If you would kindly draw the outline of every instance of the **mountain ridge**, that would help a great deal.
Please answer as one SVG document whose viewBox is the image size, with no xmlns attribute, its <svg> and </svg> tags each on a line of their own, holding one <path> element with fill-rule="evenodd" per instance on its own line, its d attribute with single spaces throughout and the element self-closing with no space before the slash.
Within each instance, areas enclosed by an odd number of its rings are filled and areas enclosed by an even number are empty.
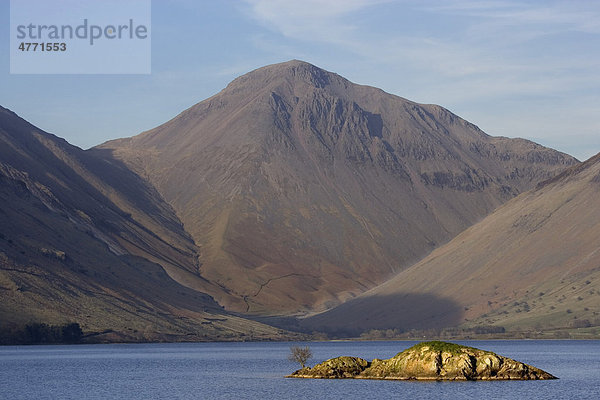
<svg viewBox="0 0 600 400">
<path fill-rule="evenodd" d="M 495 138 L 440 106 L 419 104 L 372 87 L 355 84 L 338 75 L 296 60 L 260 68 L 232 81 L 223 91 L 193 106 L 161 125 L 134 137 L 114 140 L 85 151 L 37 128 L 6 109 L 0 108 L 0 290 L 0 318 L 12 324 L 80 322 L 87 331 L 99 332 L 113 340 L 230 340 L 288 338 L 294 334 L 255 321 L 276 321 L 280 317 L 304 317 L 295 328 L 356 333 L 382 319 L 395 320 L 383 303 L 416 318 L 399 321 L 414 328 L 443 327 L 479 322 L 491 325 L 505 321 L 519 325 L 514 313 L 505 319 L 506 304 L 484 317 L 485 305 L 444 290 L 426 290 L 430 282 L 422 282 L 419 291 L 378 290 L 395 285 L 399 276 L 410 276 L 416 264 L 432 258 L 500 206 L 522 201 L 513 197 L 537 187 L 539 192 L 591 169 L 565 154 L 523 139 Z M 544 215 L 531 215 L 528 229 L 546 221 Z M 590 320 L 588 311 L 577 315 Z M 515 296 L 521 305 L 526 295 Z"/>
<path fill-rule="evenodd" d="M 191 290 L 175 282 L 166 272 L 193 274 L 197 271 L 195 245 L 171 209 L 151 186 L 118 163 L 109 163 L 69 144 L 64 140 L 40 130 L 5 108 L 0 108 L 0 253 L 0 339 L 30 323 L 44 323 L 56 325 L 78 322 L 92 341 L 223 340 L 239 339 L 252 332 L 256 338 L 281 336 L 279 330 L 229 314 L 209 296 L 200 290 Z M 197 277 L 199 289 L 204 281 Z"/>
<path fill-rule="evenodd" d="M 353 84 L 344 78 L 304 62 L 292 61 L 260 68 L 234 80 L 223 91 L 187 109 L 163 125 L 134 137 L 108 142 L 94 149 L 108 159 L 117 159 L 148 179 L 175 211 L 200 249 L 201 275 L 216 285 L 226 288 L 228 295 L 214 295 L 228 309 L 265 315 L 315 312 L 341 303 L 374 286 L 414 262 L 510 198 L 576 162 L 574 158 L 522 139 L 493 138 L 438 105 L 421 105 L 372 87 Z"/>
<path fill-rule="evenodd" d="M 540 183 L 537 187 L 507 202 L 478 223 L 470 227 L 417 263 L 383 284 L 336 308 L 303 321 L 306 329 L 338 330 L 345 329 L 355 333 L 371 329 L 386 329 L 435 328 L 433 321 L 449 322 L 447 326 L 475 327 L 479 326 L 500 327 L 509 331 L 528 331 L 584 329 L 600 325 L 596 298 L 600 281 L 599 263 L 600 259 L 595 239 L 600 232 L 600 219 L 598 197 L 600 190 L 600 153 L 581 164 L 576 165 L 553 178 Z M 450 321 L 436 303 L 413 304 L 420 312 L 411 314 L 410 303 L 393 310 L 385 299 L 390 297 L 404 298 L 414 292 L 445 297 L 454 307 L 454 320 Z M 359 315 L 349 327 L 347 315 Z M 419 326 L 424 321 L 430 322 Z"/>
</svg>

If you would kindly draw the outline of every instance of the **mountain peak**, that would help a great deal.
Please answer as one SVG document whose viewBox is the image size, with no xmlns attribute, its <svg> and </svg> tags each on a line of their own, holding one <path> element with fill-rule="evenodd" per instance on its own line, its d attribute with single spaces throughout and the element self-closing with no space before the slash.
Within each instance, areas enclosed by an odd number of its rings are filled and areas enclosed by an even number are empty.
<svg viewBox="0 0 600 400">
<path fill-rule="evenodd" d="M 336 74 L 325 70 L 307 62 L 299 60 L 291 60 L 286 62 L 268 65 L 254 70 L 233 80 L 227 87 L 227 89 L 235 89 L 249 85 L 253 87 L 259 85 L 263 87 L 278 83 L 286 82 L 295 84 L 302 83 L 318 88 L 323 88 L 335 82 L 348 82 L 347 80 Z"/>
<path fill-rule="evenodd" d="M 173 208 L 202 251 L 200 258 L 202 277 L 228 290 L 231 295 L 213 294 L 226 308 L 241 312 L 278 313 L 323 310 L 380 283 L 492 211 L 504 201 L 565 169 L 576 162 L 569 157 L 526 141 L 489 137 L 467 122 L 440 107 L 414 103 L 375 88 L 354 84 L 338 75 L 302 61 L 294 60 L 257 69 L 233 81 L 224 91 L 192 107 L 165 124 L 131 139 L 104 144 L 112 155 L 147 178 Z"/>
</svg>

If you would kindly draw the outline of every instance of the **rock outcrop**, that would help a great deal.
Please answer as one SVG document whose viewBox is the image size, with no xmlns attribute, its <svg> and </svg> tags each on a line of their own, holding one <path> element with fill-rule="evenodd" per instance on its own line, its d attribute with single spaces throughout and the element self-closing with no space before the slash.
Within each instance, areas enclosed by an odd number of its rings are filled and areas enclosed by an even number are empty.
<svg viewBox="0 0 600 400">
<path fill-rule="evenodd" d="M 287 377 L 332 379 L 339 378 L 371 379 L 414 380 L 529 380 L 558 379 L 554 376 L 537 368 L 491 352 L 451 343 L 434 341 L 420 343 L 386 360 L 375 359 L 370 362 L 360 358 L 344 356 L 328 360 L 311 368 L 304 368 L 295 372 Z"/>
<path fill-rule="evenodd" d="M 371 363 L 364 359 L 356 357 L 341 356 L 333 359 L 327 360 L 317 365 L 312 368 L 306 367 L 293 373 L 293 374 L 288 377 L 309 378 L 355 378 L 368 368 Z"/>
</svg>

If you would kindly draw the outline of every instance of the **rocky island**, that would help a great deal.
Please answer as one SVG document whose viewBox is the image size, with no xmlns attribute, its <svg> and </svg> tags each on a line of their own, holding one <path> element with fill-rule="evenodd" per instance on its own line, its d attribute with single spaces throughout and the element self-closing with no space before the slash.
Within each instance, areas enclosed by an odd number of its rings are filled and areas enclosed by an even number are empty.
<svg viewBox="0 0 600 400">
<path fill-rule="evenodd" d="M 401 380 L 529 380 L 556 379 L 556 377 L 540 369 L 491 352 L 451 343 L 436 341 L 420 343 L 399 353 L 395 356 L 387 360 L 375 359 L 370 362 L 362 358 L 343 356 L 327 360 L 311 368 L 305 367 L 286 377 L 297 378 L 346 379 L 378 379 Z"/>
</svg>

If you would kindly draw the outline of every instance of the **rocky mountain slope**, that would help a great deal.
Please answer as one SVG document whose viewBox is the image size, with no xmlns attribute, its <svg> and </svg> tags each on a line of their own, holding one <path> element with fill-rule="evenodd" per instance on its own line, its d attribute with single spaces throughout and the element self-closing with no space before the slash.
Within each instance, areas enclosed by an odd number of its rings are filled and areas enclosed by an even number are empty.
<svg viewBox="0 0 600 400">
<path fill-rule="evenodd" d="M 337 308 L 304 321 L 308 329 L 352 330 L 356 333 L 363 330 L 392 328 L 403 329 L 458 325 L 467 326 L 500 326 L 510 330 L 537 330 L 600 327 L 600 244 L 600 158 L 599 154 L 510 201 L 480 222 L 471 227 L 446 244 L 384 284 Z"/>
<path fill-rule="evenodd" d="M 280 333 L 272 328 L 227 314 L 212 298 L 201 291 L 202 287 L 211 286 L 198 275 L 196 247 L 172 209 L 150 185 L 119 163 L 103 160 L 33 126 L 5 108 L 0 108 L 0 331 L 5 332 L 31 322 L 57 324 L 78 322 L 86 332 L 105 332 L 97 340 L 196 340 L 241 338 L 245 335 L 258 337 L 277 337 Z M 168 275 L 185 276 L 196 285 L 196 290 L 180 285 Z"/>
<path fill-rule="evenodd" d="M 231 82 L 223 91 L 185 111 L 163 125 L 134 137 L 109 142 L 91 151 L 111 164 L 123 163 L 150 182 L 182 222 L 199 250 L 199 272 L 211 285 L 203 288 L 229 310 L 267 315 L 314 312 L 337 305 L 377 285 L 417 261 L 509 199 L 578 162 L 572 157 L 525 140 L 488 136 L 475 126 L 439 106 L 418 104 L 371 87 L 354 84 L 339 76 L 298 60 L 257 69 Z M 171 274 L 182 285 L 193 286 L 195 277 Z"/>
</svg>

